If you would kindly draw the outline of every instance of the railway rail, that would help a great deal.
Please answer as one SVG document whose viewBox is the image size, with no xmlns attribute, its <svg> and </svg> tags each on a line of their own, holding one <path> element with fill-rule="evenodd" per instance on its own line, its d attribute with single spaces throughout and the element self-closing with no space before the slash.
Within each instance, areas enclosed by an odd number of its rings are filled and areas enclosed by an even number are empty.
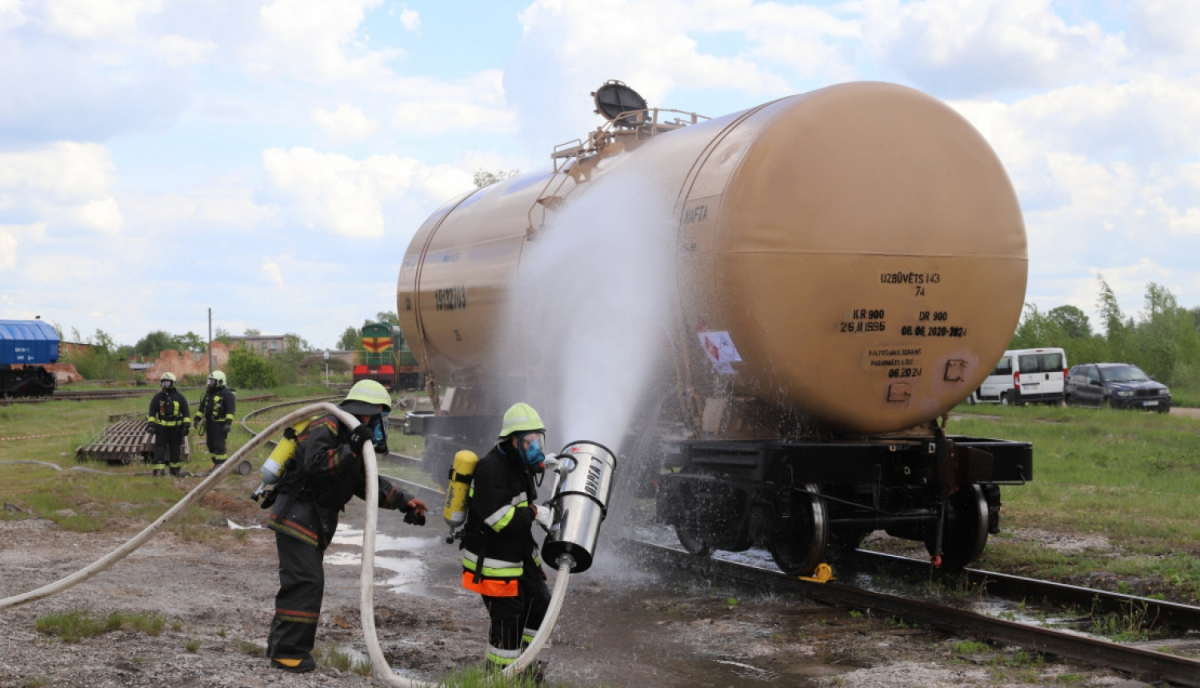
<svg viewBox="0 0 1200 688">
<path fill-rule="evenodd" d="M 966 567 L 961 574 L 967 582 L 985 591 L 990 596 L 1016 600 L 1047 600 L 1057 604 L 1076 605 L 1096 613 L 1122 613 L 1134 608 L 1141 610 L 1144 617 L 1160 624 L 1184 631 L 1200 631 L 1200 607 L 1126 594 Z M 897 575 L 927 578 L 931 570 L 929 562 L 908 557 L 866 550 L 856 550 L 846 562 L 860 570 L 869 567 Z"/>
<path fill-rule="evenodd" d="M 93 390 L 73 392 L 57 392 L 51 396 L 45 397 L 37 397 L 0 399 L 0 405 L 27 404 L 45 403 L 51 401 L 89 401 L 130 398 L 152 395 L 158 391 L 158 387 L 145 387 L 145 388 L 121 390 Z"/>
<path fill-rule="evenodd" d="M 816 583 L 790 577 L 778 571 L 719 559 L 698 557 L 668 546 L 630 539 L 622 541 L 620 548 L 644 561 L 703 578 L 715 578 L 775 593 L 794 593 L 818 603 L 852 608 L 891 616 L 961 634 L 976 635 L 1097 666 L 1120 670 L 1150 680 L 1164 680 L 1186 686 L 1200 686 L 1200 661 L 1089 637 L 996 618 L 935 603 L 908 599 L 833 582 Z"/>
</svg>

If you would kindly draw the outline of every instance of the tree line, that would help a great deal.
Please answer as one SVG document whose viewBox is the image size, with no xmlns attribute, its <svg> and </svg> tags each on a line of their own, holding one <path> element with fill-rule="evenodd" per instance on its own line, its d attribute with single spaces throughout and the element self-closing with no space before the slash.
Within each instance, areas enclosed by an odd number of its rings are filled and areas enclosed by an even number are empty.
<svg viewBox="0 0 1200 688">
<path fill-rule="evenodd" d="M 1200 388 L 1200 307 L 1187 308 L 1179 305 L 1176 298 L 1167 288 L 1152 282 L 1147 285 L 1142 310 L 1134 315 L 1122 311 L 1114 293 L 1103 277 L 1099 277 L 1098 311 L 1102 321 L 1095 332 L 1087 315 L 1077 307 L 1065 305 L 1042 312 L 1033 304 L 1026 304 L 1024 314 L 1010 345 L 1010 349 L 1057 347 L 1065 349 L 1069 365 L 1102 362 L 1123 362 L 1135 364 L 1164 383 L 1194 389 Z"/>
</svg>

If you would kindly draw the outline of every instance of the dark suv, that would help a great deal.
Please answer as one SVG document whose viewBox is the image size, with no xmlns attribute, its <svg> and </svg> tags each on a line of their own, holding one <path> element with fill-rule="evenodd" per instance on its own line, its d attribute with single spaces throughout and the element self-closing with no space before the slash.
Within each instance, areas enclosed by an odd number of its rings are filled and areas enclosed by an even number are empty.
<svg viewBox="0 0 1200 688">
<path fill-rule="evenodd" d="M 1099 363 L 1074 366 L 1069 370 L 1065 391 L 1067 404 L 1119 408 L 1138 408 L 1166 413 L 1170 410 L 1171 398 L 1168 387 L 1148 376 L 1138 366 L 1122 363 Z"/>
</svg>

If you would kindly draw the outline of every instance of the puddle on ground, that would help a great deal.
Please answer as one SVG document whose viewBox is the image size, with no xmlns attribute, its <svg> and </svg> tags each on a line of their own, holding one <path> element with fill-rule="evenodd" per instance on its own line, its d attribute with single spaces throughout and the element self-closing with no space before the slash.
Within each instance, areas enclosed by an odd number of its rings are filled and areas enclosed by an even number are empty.
<svg viewBox="0 0 1200 688">
<path fill-rule="evenodd" d="M 437 598 L 444 598 L 457 593 L 457 578 L 444 585 L 434 585 L 430 583 L 425 558 L 432 555 L 431 550 L 445 541 L 440 537 L 393 536 L 381 532 L 376 534 L 374 567 L 390 572 L 377 584 L 391 591 Z M 352 527 L 340 527 L 332 540 L 332 545 L 341 545 L 354 548 L 350 551 L 343 550 L 327 553 L 324 562 L 333 565 L 361 566 L 362 560 L 361 551 L 363 531 Z"/>
</svg>

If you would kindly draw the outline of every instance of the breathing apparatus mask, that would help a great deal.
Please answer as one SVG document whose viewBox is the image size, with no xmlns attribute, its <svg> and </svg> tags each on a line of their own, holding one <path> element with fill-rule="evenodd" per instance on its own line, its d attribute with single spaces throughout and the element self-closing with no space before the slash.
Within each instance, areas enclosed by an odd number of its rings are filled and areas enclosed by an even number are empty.
<svg viewBox="0 0 1200 688">
<path fill-rule="evenodd" d="M 161 389 L 165 390 L 169 390 L 174 384 L 171 380 L 162 380 L 160 383 Z"/>
<path fill-rule="evenodd" d="M 546 440 L 545 432 L 536 432 L 532 433 L 526 433 L 522 435 L 518 444 L 518 453 L 521 459 L 530 467 L 540 467 L 545 460 L 544 448 Z"/>
<path fill-rule="evenodd" d="M 373 431 L 372 443 L 377 452 L 381 453 L 385 453 L 387 449 L 387 420 L 389 412 L 384 409 L 380 414 L 372 416 L 367 426 Z"/>
</svg>

